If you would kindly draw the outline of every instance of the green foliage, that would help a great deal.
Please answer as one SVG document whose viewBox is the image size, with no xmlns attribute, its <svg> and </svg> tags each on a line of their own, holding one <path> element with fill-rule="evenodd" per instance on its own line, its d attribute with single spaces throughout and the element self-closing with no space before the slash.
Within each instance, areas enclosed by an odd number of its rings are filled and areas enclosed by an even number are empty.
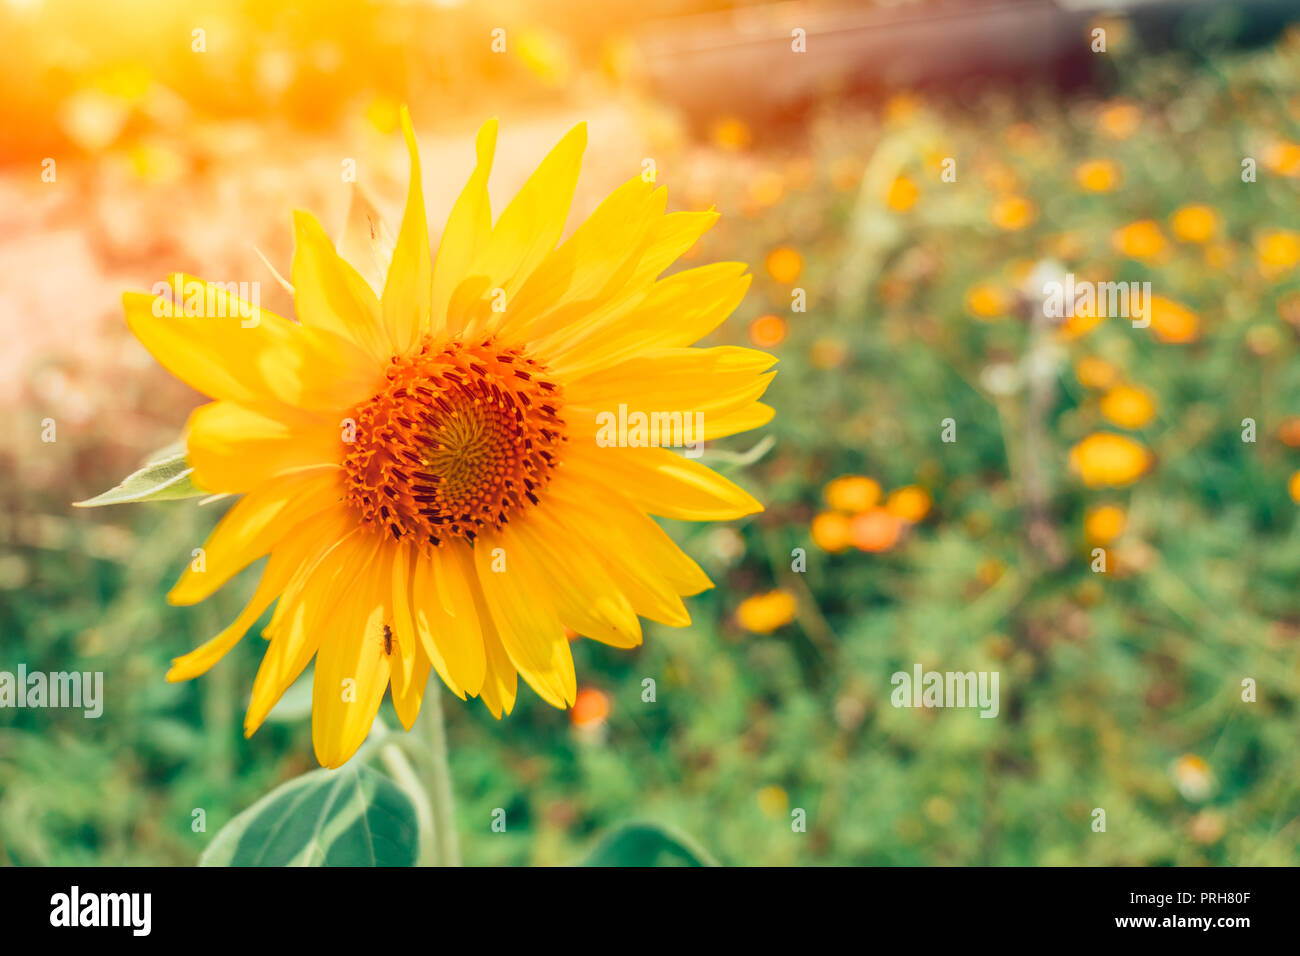
<svg viewBox="0 0 1300 956">
<path fill-rule="evenodd" d="M 204 866 L 412 866 L 419 852 L 416 811 L 409 797 L 388 778 L 355 762 L 337 770 L 315 770 L 280 786 L 221 828 L 199 860 Z"/>
<path fill-rule="evenodd" d="M 675 866 L 698 867 L 715 865 L 705 852 L 684 835 L 675 833 L 663 826 L 652 824 L 630 824 L 619 828 L 603 837 L 583 863 L 588 867 L 648 867 Z"/>
<path fill-rule="evenodd" d="M 194 469 L 188 464 L 184 449 L 176 450 L 166 449 L 151 458 L 144 467 L 129 475 L 113 488 L 93 498 L 74 503 L 76 507 L 90 508 L 116 504 L 180 499 L 204 496 L 204 492 L 194 487 L 191 476 Z"/>
</svg>

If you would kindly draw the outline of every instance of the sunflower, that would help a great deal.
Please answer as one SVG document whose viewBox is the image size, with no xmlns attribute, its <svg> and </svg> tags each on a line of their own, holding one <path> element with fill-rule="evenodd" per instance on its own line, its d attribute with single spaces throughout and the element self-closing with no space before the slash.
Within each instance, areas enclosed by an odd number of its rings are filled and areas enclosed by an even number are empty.
<svg viewBox="0 0 1300 956">
<path fill-rule="evenodd" d="M 182 606 L 205 599 L 256 559 L 269 555 L 253 598 L 235 621 L 205 644 L 175 660 L 167 679 L 179 682 L 205 673 L 275 604 L 244 725 L 249 736 L 314 657 L 312 740 L 320 763 L 335 768 L 349 759 L 367 735 L 388 687 L 400 722 L 411 728 L 432 671 L 461 699 L 477 695 L 497 718 L 513 709 L 519 675 L 544 700 L 561 709 L 576 701 L 576 678 L 565 628 L 622 649 L 641 643 L 641 617 L 680 627 L 691 622 L 682 599 L 713 585 L 650 515 L 696 521 L 731 519 L 762 510 L 760 503 L 735 484 L 668 446 L 599 441 L 601 416 L 621 407 L 702 423 L 696 443 L 765 425 L 773 410 L 758 401 L 771 379 L 771 355 L 740 347 L 690 348 L 724 321 L 742 299 L 751 280 L 743 263 L 718 263 L 658 277 L 717 220 L 714 211 L 665 213 L 665 192 L 637 177 L 617 189 L 560 245 L 586 142 L 585 124 L 575 127 L 551 151 L 494 223 L 486 189 L 498 128 L 491 120 L 477 132 L 475 169 L 452 209 L 435 256 L 431 256 L 417 148 L 408 111 L 399 118 L 412 165 L 401 229 L 388 248 L 376 241 L 374 262 L 345 262 L 312 215 L 297 212 L 291 277 L 297 322 L 252 307 L 218 284 L 177 275 L 174 288 L 198 290 L 194 299 L 126 293 L 128 326 L 163 366 L 213 400 L 191 413 L 184 441 L 197 488 L 240 496 L 205 543 L 205 570 L 187 569 L 167 597 Z M 384 235 L 371 217 L 370 237 Z"/>
</svg>

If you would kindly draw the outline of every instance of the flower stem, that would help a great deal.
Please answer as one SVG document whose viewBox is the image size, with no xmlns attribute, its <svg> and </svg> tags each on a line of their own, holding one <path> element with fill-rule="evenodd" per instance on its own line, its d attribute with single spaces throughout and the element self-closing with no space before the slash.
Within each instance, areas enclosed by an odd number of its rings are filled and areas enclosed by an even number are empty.
<svg viewBox="0 0 1300 956">
<path fill-rule="evenodd" d="M 442 704 L 443 693 L 437 679 L 430 681 L 424 699 L 420 718 L 426 732 L 429 751 L 426 774 L 426 786 L 433 808 L 438 864 L 444 866 L 459 866 L 461 862 L 455 825 L 453 796 Z"/>
</svg>

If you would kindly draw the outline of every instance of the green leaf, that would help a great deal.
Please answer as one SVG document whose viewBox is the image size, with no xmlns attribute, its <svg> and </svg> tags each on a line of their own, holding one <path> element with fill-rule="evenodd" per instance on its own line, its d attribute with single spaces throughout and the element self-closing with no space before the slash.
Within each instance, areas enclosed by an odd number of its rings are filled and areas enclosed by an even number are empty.
<svg viewBox="0 0 1300 956">
<path fill-rule="evenodd" d="M 107 505 L 155 500 L 179 499 L 203 496 L 207 493 L 195 488 L 191 480 L 192 469 L 187 462 L 184 449 L 176 450 L 173 445 L 157 453 L 151 461 L 142 468 L 129 476 L 114 488 L 90 499 L 74 503 L 74 507 L 99 507 Z"/>
<path fill-rule="evenodd" d="M 337 770 L 314 770 L 276 788 L 221 829 L 198 861 L 200 866 L 414 866 L 419 846 L 418 824 L 415 808 L 408 796 L 388 778 L 355 762 Z"/>
<path fill-rule="evenodd" d="M 584 862 L 583 866 L 604 867 L 657 867 L 680 866 L 694 867 L 717 866 L 716 861 L 691 838 L 663 825 L 650 823 L 636 823 L 620 826 L 604 836 Z"/>
</svg>

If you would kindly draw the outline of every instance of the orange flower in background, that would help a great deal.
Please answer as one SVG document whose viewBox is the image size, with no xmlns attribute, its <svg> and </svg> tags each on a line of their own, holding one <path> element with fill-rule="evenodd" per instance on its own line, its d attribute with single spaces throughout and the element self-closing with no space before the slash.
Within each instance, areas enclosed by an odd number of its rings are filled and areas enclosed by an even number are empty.
<svg viewBox="0 0 1300 956">
<path fill-rule="evenodd" d="M 1278 431 L 1279 439 L 1285 444 L 1290 447 L 1300 447 L 1300 417 L 1292 417 L 1285 419 L 1280 425 Z"/>
<path fill-rule="evenodd" d="M 1257 238 L 1255 243 L 1257 258 L 1263 272 L 1267 275 L 1275 277 L 1290 271 L 1300 262 L 1300 233 L 1284 229 L 1275 229 L 1261 233 Z"/>
<path fill-rule="evenodd" d="M 1076 378 L 1080 384 L 1088 388 L 1097 389 L 1107 389 L 1118 382 L 1120 375 L 1120 370 L 1113 364 L 1096 356 L 1085 356 L 1077 360 L 1074 367 Z"/>
<path fill-rule="evenodd" d="M 1197 314 L 1182 304 L 1158 295 L 1152 295 L 1147 305 L 1151 331 L 1159 341 L 1171 344 L 1183 344 L 1195 341 L 1199 336 L 1199 320 Z"/>
<path fill-rule="evenodd" d="M 1264 166 L 1276 174 L 1287 177 L 1295 177 L 1300 176 L 1300 144 L 1283 140 L 1278 140 L 1271 144 L 1265 152 L 1263 159 Z"/>
<path fill-rule="evenodd" d="M 996 201 L 990 211 L 990 220 L 998 228 L 1005 231 L 1020 231 L 1033 223 L 1037 215 L 1037 208 L 1032 201 L 1022 196 L 1006 196 Z"/>
<path fill-rule="evenodd" d="M 892 183 L 887 193 L 886 202 L 889 208 L 897 212 L 904 212 L 912 208 L 919 195 L 919 189 L 913 181 L 905 176 L 899 176 Z"/>
<path fill-rule="evenodd" d="M 819 338 L 812 343 L 809 353 L 810 362 L 816 369 L 827 370 L 838 368 L 846 362 L 849 356 L 848 346 L 841 339 L 831 336 L 825 336 Z"/>
<path fill-rule="evenodd" d="M 1214 237 L 1218 227 L 1218 215 L 1212 207 L 1202 204 L 1194 204 L 1181 207 L 1173 213 L 1170 219 L 1171 228 L 1176 238 L 1183 242 L 1196 243 L 1206 243 Z"/>
<path fill-rule="evenodd" d="M 1144 446 L 1128 437 L 1109 432 L 1095 432 L 1076 444 L 1069 453 L 1069 466 L 1088 487 L 1108 486 L 1119 487 L 1131 484 L 1147 472 L 1152 462 L 1152 454 Z"/>
<path fill-rule="evenodd" d="M 1066 318 L 1059 330 L 1059 335 L 1066 340 L 1077 340 L 1086 335 L 1104 321 L 1106 317 L 1104 311 L 1095 300 L 1089 301 L 1081 301 L 1074 304 L 1072 313 Z"/>
<path fill-rule="evenodd" d="M 1115 504 L 1105 504 L 1090 507 L 1085 515 L 1084 524 L 1085 536 L 1089 544 L 1099 546 L 1108 545 L 1122 534 L 1126 523 L 1126 515 L 1124 509 Z"/>
<path fill-rule="evenodd" d="M 609 697 L 603 691 L 593 688 L 582 688 L 577 693 L 575 701 L 570 711 L 570 721 L 574 727 L 585 730 L 597 728 L 606 722 L 611 712 L 611 703 Z"/>
<path fill-rule="evenodd" d="M 1133 429 L 1142 428 L 1155 417 L 1156 407 L 1153 396 L 1145 390 L 1132 385 L 1119 385 L 1109 390 L 1103 397 L 1101 403 L 1102 414 L 1113 423 L 1125 428 Z"/>
<path fill-rule="evenodd" d="M 968 289 L 965 296 L 965 307 L 970 314 L 979 320 L 991 320 L 1005 317 L 1012 307 L 1014 300 L 1011 292 L 1004 287 L 991 282 L 980 282 Z"/>
<path fill-rule="evenodd" d="M 1134 134 L 1141 124 L 1142 116 L 1140 109 L 1131 103 L 1119 101 L 1108 104 L 1098 114 L 1098 126 L 1102 133 L 1110 139 L 1118 141 L 1126 140 Z"/>
<path fill-rule="evenodd" d="M 785 192 L 785 181 L 781 174 L 774 170 L 766 170 L 758 174 L 750 183 L 747 192 L 749 201 L 760 209 L 766 209 L 778 203 Z"/>
<path fill-rule="evenodd" d="M 820 513 L 814 517 L 810 527 L 810 532 L 814 542 L 823 550 L 834 553 L 844 551 L 851 545 L 850 528 L 850 516 L 840 511 L 830 511 Z"/>
<path fill-rule="evenodd" d="M 714 123 L 711 130 L 711 137 L 714 143 L 723 149 L 735 152 L 748 148 L 752 141 L 752 137 L 749 126 L 742 120 L 736 117 L 722 117 Z"/>
<path fill-rule="evenodd" d="M 776 282 L 784 284 L 794 283 L 802 273 L 803 265 L 802 256 L 794 249 L 785 246 L 773 249 L 767 256 L 765 260 L 765 266 L 768 273 Z"/>
<path fill-rule="evenodd" d="M 785 340 L 787 333 L 787 327 L 785 321 L 779 316 L 772 314 L 768 314 L 755 319 L 749 326 L 749 336 L 752 343 L 761 348 L 773 348 Z"/>
<path fill-rule="evenodd" d="M 850 523 L 850 538 L 854 547 L 867 552 L 881 552 L 887 550 L 899 541 L 903 528 L 901 520 L 883 507 L 875 507 L 854 516 Z"/>
<path fill-rule="evenodd" d="M 1130 258 L 1141 260 L 1151 260 L 1160 256 L 1166 249 L 1166 240 L 1158 224 L 1153 220 L 1147 219 L 1134 222 L 1115 231 L 1112 237 L 1112 244 L 1117 251 Z"/>
<path fill-rule="evenodd" d="M 1300 471 L 1296 471 L 1291 476 L 1288 482 L 1288 492 L 1293 501 L 1300 505 Z"/>
<path fill-rule="evenodd" d="M 1081 164 L 1075 168 L 1075 179 L 1079 186 L 1087 191 L 1101 193 L 1114 191 L 1119 185 L 1122 175 L 1119 165 L 1112 160 L 1093 160 Z"/>
<path fill-rule="evenodd" d="M 712 582 L 649 515 L 700 521 L 762 511 L 757 501 L 723 476 L 666 448 L 605 447 L 594 410 L 618 405 L 658 408 L 668 388 L 681 409 L 700 408 L 716 436 L 749 430 L 771 417 L 757 399 L 768 381 L 771 355 L 742 348 L 690 348 L 735 309 L 750 282 L 741 263 L 715 264 L 656 278 L 714 223 L 716 213 L 665 213 L 666 192 L 635 177 L 616 190 L 560 245 L 587 141 L 579 124 L 553 149 L 494 222 L 486 186 L 496 147 L 497 122 L 484 123 L 476 138 L 477 166 L 451 211 L 436 254 L 431 254 L 415 133 L 404 108 L 400 118 L 412 168 L 405 212 L 392 248 L 377 241 L 374 218 L 353 237 L 372 255 L 355 267 L 343 259 L 312 215 L 297 213 L 291 277 L 298 323 L 239 301 L 213 284 L 181 275 L 174 278 L 216 305 L 215 315 L 190 312 L 191 296 L 127 293 L 124 301 L 129 328 L 168 370 L 214 400 L 191 413 L 184 440 L 195 488 L 239 497 L 206 541 L 206 570 L 187 569 L 167 597 L 181 606 L 204 600 L 255 560 L 269 555 L 253 598 L 231 626 L 173 664 L 169 680 L 190 680 L 214 666 L 275 603 L 244 726 L 249 736 L 314 658 L 312 740 L 320 763 L 338 768 L 360 747 L 389 688 L 398 719 L 411 727 L 433 671 L 460 698 L 478 696 L 497 718 L 514 708 L 519 677 L 556 708 L 576 704 L 576 675 L 565 627 L 623 649 L 641 643 L 641 616 L 679 627 L 691 621 L 680 597 L 706 590 Z M 501 290 L 511 297 L 507 313 L 492 308 Z"/>
<path fill-rule="evenodd" d="M 794 619 L 797 607 L 796 599 L 790 592 L 779 589 L 762 594 L 752 596 L 744 600 L 736 609 L 735 618 L 740 627 L 753 633 L 767 634 L 789 623 Z"/>
<path fill-rule="evenodd" d="M 932 498 L 926 490 L 916 485 L 909 485 L 891 492 L 885 504 L 886 510 L 899 519 L 911 523 L 921 522 L 931 510 Z"/>
<path fill-rule="evenodd" d="M 880 500 L 882 492 L 880 484 L 872 478 L 858 475 L 849 475 L 837 478 L 827 484 L 823 492 L 827 505 L 836 510 L 851 513 L 858 513 L 874 507 Z"/>
</svg>

